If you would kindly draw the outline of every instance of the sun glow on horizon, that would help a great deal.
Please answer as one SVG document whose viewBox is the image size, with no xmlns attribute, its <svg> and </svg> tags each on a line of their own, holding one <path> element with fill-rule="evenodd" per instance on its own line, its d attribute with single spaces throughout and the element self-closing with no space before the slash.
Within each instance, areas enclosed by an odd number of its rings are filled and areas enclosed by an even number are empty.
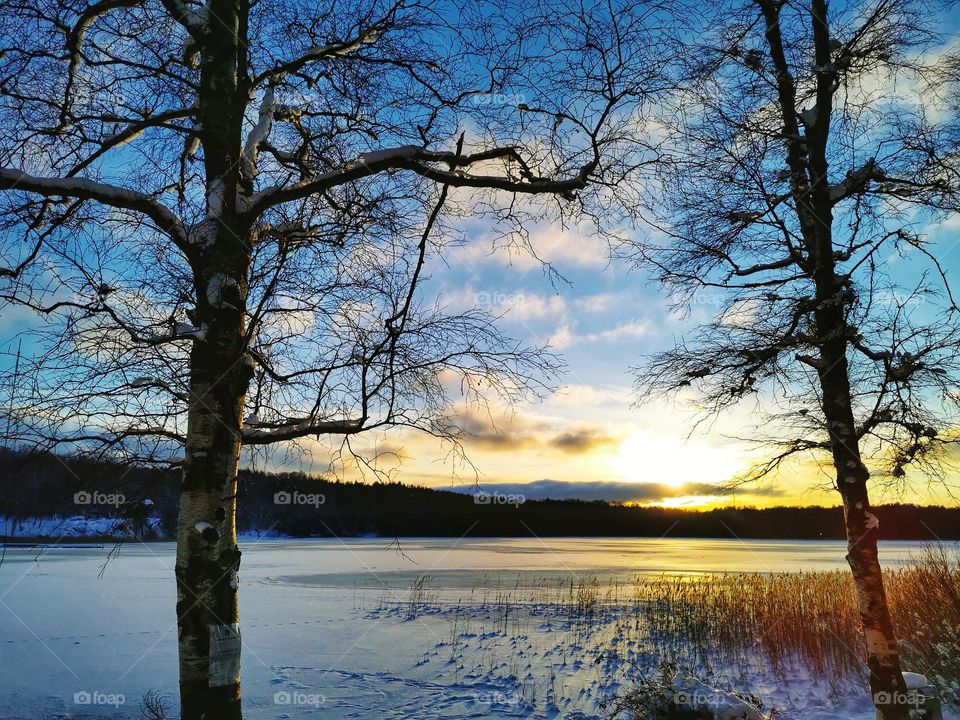
<svg viewBox="0 0 960 720">
<path fill-rule="evenodd" d="M 658 507 L 674 509 L 709 510 L 724 507 L 730 503 L 730 499 L 722 496 L 714 495 L 698 496 L 684 496 L 673 498 L 663 498 L 655 502 L 646 504 L 647 507 Z"/>
<path fill-rule="evenodd" d="M 632 433 L 621 442 L 616 455 L 610 461 L 612 470 L 623 480 L 640 483 L 657 483 L 674 487 L 688 485 L 715 485 L 727 481 L 745 469 L 746 464 L 739 448 L 731 446 L 718 447 L 670 435 L 653 435 L 640 430 Z M 709 493 L 690 493 L 696 495 Z"/>
</svg>

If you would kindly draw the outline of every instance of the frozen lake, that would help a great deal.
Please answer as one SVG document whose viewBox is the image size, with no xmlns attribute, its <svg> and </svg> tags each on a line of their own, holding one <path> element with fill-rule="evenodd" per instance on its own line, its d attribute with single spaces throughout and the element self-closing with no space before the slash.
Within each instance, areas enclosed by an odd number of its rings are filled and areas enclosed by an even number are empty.
<svg viewBox="0 0 960 720">
<path fill-rule="evenodd" d="M 324 718 L 535 717 L 597 717 L 595 700 L 605 681 L 597 677 L 587 648 L 564 636 L 554 648 L 542 640 L 558 629 L 540 621 L 497 638 L 481 621 L 451 630 L 450 617 L 405 613 L 415 581 L 425 575 L 433 598 L 453 604 L 542 577 L 558 582 L 591 574 L 603 583 L 645 573 L 776 572 L 846 569 L 842 543 L 675 539 L 470 539 L 403 539 L 399 549 L 387 539 L 312 540 L 244 540 L 241 573 L 242 676 L 245 713 L 251 718 L 308 717 L 322 706 Z M 174 548 L 172 543 L 131 543 L 101 571 L 109 549 L 7 549 L 0 571 L 0 719 L 81 716 L 139 718 L 139 699 L 151 688 L 170 698 L 176 698 L 176 650 Z M 886 543 L 881 554 L 888 565 L 905 561 L 918 543 Z M 825 704 L 823 715 L 805 714 L 807 718 L 839 716 Z"/>
</svg>

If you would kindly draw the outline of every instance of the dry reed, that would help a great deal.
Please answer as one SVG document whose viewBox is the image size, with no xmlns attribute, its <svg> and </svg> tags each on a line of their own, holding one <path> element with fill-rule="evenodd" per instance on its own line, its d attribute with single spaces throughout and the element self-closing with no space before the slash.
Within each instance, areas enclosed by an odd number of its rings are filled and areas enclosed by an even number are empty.
<svg viewBox="0 0 960 720">
<path fill-rule="evenodd" d="M 865 650 L 854 591 L 849 572 L 829 572 L 766 574 L 717 574 L 694 576 L 635 577 L 630 583 L 602 582 L 595 576 L 577 580 L 543 577 L 492 587 L 478 587 L 456 605 L 455 623 L 488 620 L 496 633 L 527 632 L 527 618 L 548 618 L 561 622 L 575 637 L 599 633 L 632 638 L 651 663 L 671 663 L 708 672 L 719 666 L 738 670 L 744 675 L 759 665 L 779 677 L 798 665 L 817 678 L 835 686 L 846 679 L 863 679 Z M 886 587 L 906 669 L 924 674 L 937 683 L 949 703 L 960 703 L 960 551 L 929 545 L 903 567 L 885 570 Z M 430 612 L 445 614 L 444 605 L 426 591 L 426 577 L 415 583 L 405 609 L 407 618 Z"/>
</svg>

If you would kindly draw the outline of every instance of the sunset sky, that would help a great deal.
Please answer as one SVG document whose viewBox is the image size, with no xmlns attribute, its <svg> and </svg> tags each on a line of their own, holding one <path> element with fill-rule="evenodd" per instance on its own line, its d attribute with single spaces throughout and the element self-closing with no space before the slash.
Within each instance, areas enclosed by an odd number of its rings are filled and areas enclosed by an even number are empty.
<svg viewBox="0 0 960 720">
<path fill-rule="evenodd" d="M 478 307 L 499 316 L 502 332 L 529 345 L 550 347 L 568 366 L 566 373 L 548 380 L 553 389 L 544 398 L 520 404 L 456 408 L 458 422 L 470 434 L 462 441 L 465 458 L 453 447 L 425 434 L 407 430 L 363 433 L 351 441 L 352 448 L 365 458 L 374 458 L 377 469 L 404 483 L 469 490 L 476 487 L 537 497 L 567 497 L 690 506 L 736 503 L 744 505 L 837 504 L 830 477 L 813 456 L 797 459 L 761 485 L 739 488 L 735 494 L 722 493 L 719 487 L 764 458 L 764 450 L 755 443 L 765 422 L 760 408 L 771 403 L 762 393 L 716 419 L 699 416 L 689 396 L 637 405 L 630 370 L 716 314 L 727 299 L 717 290 L 700 294 L 687 313 L 675 309 L 665 290 L 639 271 L 631 271 L 625 262 L 611 260 L 607 244 L 588 231 L 545 224 L 528 227 L 537 256 L 498 244 L 499 234 L 485 218 L 461 219 L 465 242 L 431 259 L 422 289 L 424 302 L 438 302 L 452 312 Z M 317 473 L 331 473 L 330 459 L 341 440 L 302 440 L 303 453 L 285 448 L 246 450 L 245 463 L 269 469 L 300 469 Z M 957 504 L 951 485 L 960 483 L 959 470 L 939 482 L 914 472 L 902 488 L 880 487 L 874 491 L 874 500 Z M 956 252 L 960 216 L 948 223 L 925 228 L 932 252 L 952 279 L 960 270 L 960 252 Z M 0 343 L 8 340 L 37 319 L 19 307 L 0 316 Z M 920 271 L 909 255 L 880 258 L 887 269 L 908 284 Z M 335 468 L 345 479 L 376 477 L 355 465 Z M 960 16 L 954 7 L 944 20 L 945 30 L 956 31 Z M 908 88 L 897 100 L 917 101 Z M 549 274 L 540 259 L 549 263 L 559 276 Z M 955 53 L 956 44 L 940 50 Z"/>
<path fill-rule="evenodd" d="M 698 416 L 690 403 L 661 401 L 636 408 L 629 370 L 647 354 L 666 348 L 679 336 L 717 311 L 721 297 L 708 295 L 700 297 L 687 318 L 672 311 L 662 288 L 618 261 L 610 262 L 604 242 L 576 232 L 545 225 L 533 233 L 532 240 L 540 256 L 554 264 L 570 284 L 552 283 L 534 257 L 495 248 L 493 240 L 477 229 L 471 242 L 448 253 L 444 262 L 434 262 L 426 292 L 437 294 L 449 309 L 481 306 L 503 314 L 502 327 L 509 335 L 533 344 L 550 344 L 570 366 L 566 374 L 556 379 L 556 391 L 541 402 L 464 412 L 461 422 L 472 432 L 463 444 L 473 469 L 450 458 L 450 447 L 412 431 L 362 436 L 352 446 L 369 454 L 381 453 L 380 467 L 401 482 L 471 490 L 477 481 L 483 489 L 522 493 L 529 497 L 574 497 L 689 506 L 735 503 L 739 505 L 836 504 L 835 492 L 812 456 L 787 466 L 772 483 L 739 489 L 733 497 L 711 488 L 743 471 L 764 452 L 746 440 L 758 436 L 758 418 L 752 400 L 730 413 L 703 423 L 687 438 Z M 877 488 L 876 500 L 955 503 L 949 488 L 913 474 L 906 490 Z M 950 274 L 960 268 L 960 257 L 953 239 L 960 228 L 959 221 L 930 229 L 934 250 Z M 312 461 L 274 459 L 277 465 L 324 472 L 328 453 L 317 447 Z M 889 257 L 886 262 L 909 262 L 909 258 Z M 356 471 L 346 470 L 343 477 L 355 477 Z"/>
</svg>

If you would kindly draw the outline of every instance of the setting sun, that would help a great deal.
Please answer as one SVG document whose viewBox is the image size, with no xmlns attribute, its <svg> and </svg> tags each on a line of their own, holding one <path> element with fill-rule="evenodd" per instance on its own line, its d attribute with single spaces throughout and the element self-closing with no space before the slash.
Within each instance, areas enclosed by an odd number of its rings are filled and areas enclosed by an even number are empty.
<svg viewBox="0 0 960 720">
<path fill-rule="evenodd" d="M 715 447 L 673 436 L 648 434 L 642 431 L 636 431 L 621 442 L 617 454 L 611 461 L 612 471 L 623 480 L 635 482 L 654 482 L 677 487 L 685 485 L 712 485 L 725 482 L 745 468 L 744 460 L 737 447 Z"/>
</svg>

